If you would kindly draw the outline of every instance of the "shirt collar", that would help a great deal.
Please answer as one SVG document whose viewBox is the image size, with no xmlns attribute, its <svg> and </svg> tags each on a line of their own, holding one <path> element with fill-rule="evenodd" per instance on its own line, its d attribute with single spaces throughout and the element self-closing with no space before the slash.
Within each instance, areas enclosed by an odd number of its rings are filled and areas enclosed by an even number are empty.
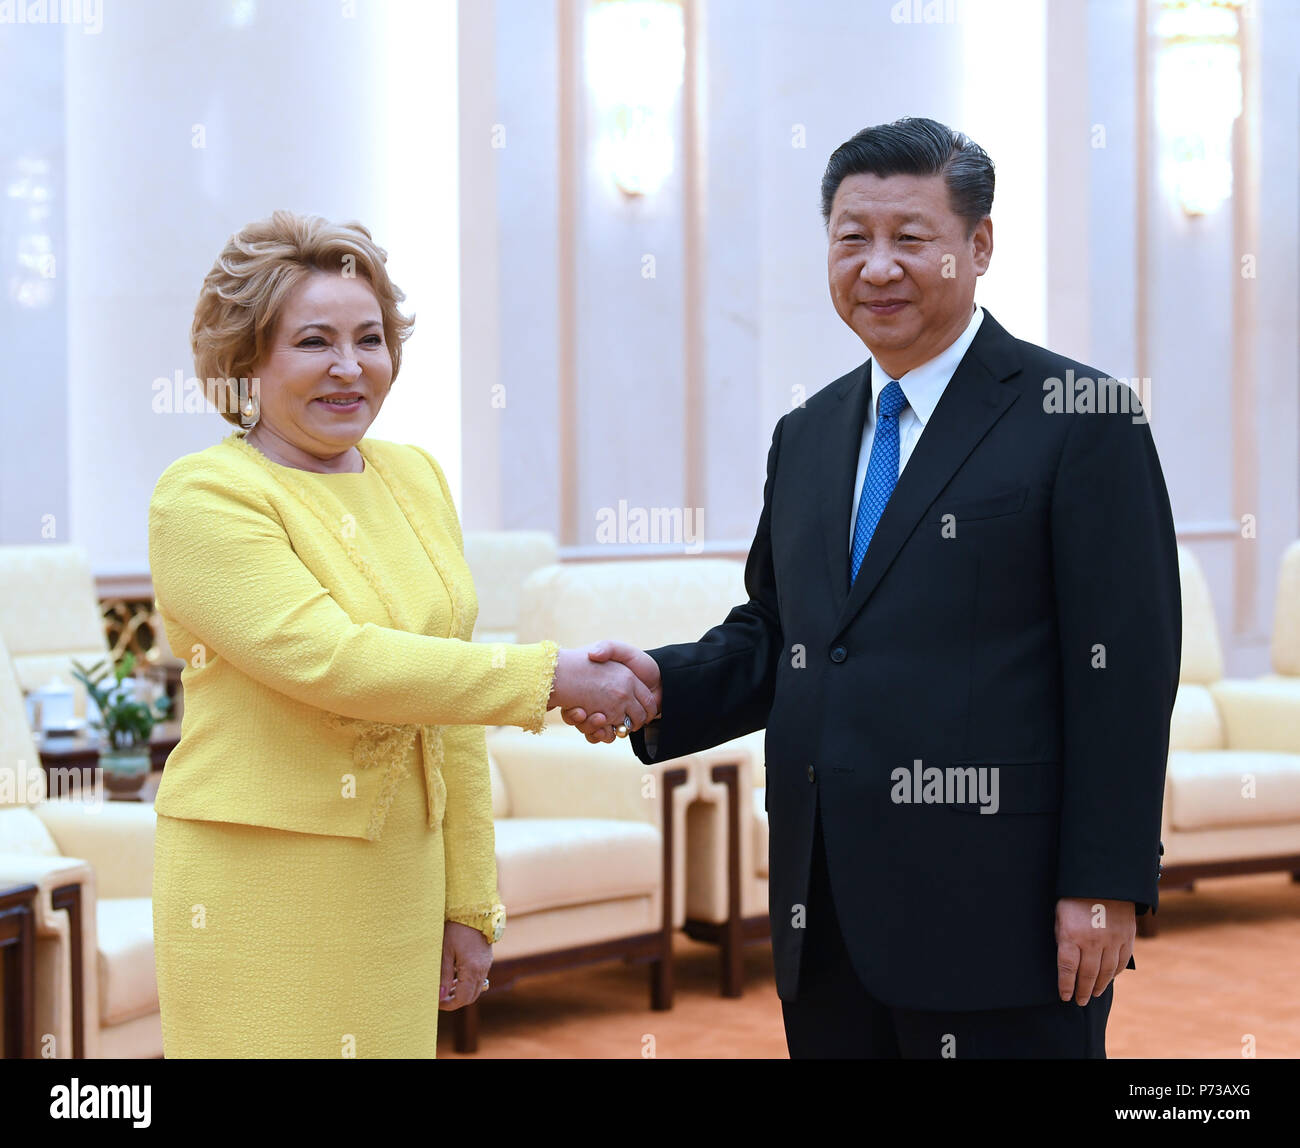
<svg viewBox="0 0 1300 1148">
<path fill-rule="evenodd" d="M 909 406 L 923 427 L 927 424 L 946 386 L 975 337 L 983 318 L 983 309 L 976 305 L 970 322 L 956 340 L 932 359 L 908 371 L 898 381 Z M 878 418 L 878 407 L 881 394 L 891 379 L 873 356 L 871 361 L 872 377 L 872 399 L 871 414 L 873 422 Z"/>
</svg>

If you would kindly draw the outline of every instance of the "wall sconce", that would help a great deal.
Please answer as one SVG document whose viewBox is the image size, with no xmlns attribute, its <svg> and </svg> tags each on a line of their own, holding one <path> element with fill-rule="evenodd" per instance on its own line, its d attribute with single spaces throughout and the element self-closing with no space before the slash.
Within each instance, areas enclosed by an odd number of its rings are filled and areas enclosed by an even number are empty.
<svg viewBox="0 0 1300 1148">
<path fill-rule="evenodd" d="M 685 34 L 682 0 L 596 0 L 588 10 L 585 43 L 586 72 L 594 113 L 596 162 L 609 173 L 619 190 L 629 198 L 649 195 L 661 187 L 673 170 L 674 138 L 672 127 L 684 74 Z"/>
<path fill-rule="evenodd" d="M 1240 39 L 1240 11 L 1244 0 L 1160 0 L 1156 26 L 1159 52 L 1156 65 L 1156 120 L 1162 143 L 1164 173 L 1187 216 L 1199 216 L 1213 211 L 1231 196 L 1233 181 L 1233 126 L 1243 109 Z"/>
<path fill-rule="evenodd" d="M 55 298 L 56 266 L 53 239 L 50 232 L 54 191 L 50 163 L 44 158 L 32 155 L 21 155 L 15 162 L 4 188 L 4 226 L 0 226 L 0 237 L 7 233 L 11 238 L 12 248 L 6 243 L 5 260 L 13 259 L 7 270 L 6 292 L 9 299 L 24 308 L 37 309 L 50 305 Z"/>
</svg>

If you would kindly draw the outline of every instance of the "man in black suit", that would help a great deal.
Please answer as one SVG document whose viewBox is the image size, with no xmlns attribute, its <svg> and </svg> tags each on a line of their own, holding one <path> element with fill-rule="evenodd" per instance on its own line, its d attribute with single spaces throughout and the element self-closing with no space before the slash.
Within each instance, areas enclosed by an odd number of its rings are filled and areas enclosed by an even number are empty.
<svg viewBox="0 0 1300 1148">
<path fill-rule="evenodd" d="M 872 357 L 777 422 L 768 458 L 763 508 L 745 570 L 749 600 L 696 642 L 642 652 L 616 642 L 591 655 L 626 661 L 658 695 L 661 717 L 632 736 L 641 761 L 672 759 L 765 727 L 771 922 L 776 973 L 791 1056 L 1101 1057 L 1114 977 L 1131 962 L 1138 913 L 1156 910 L 1163 782 L 1181 647 L 1181 604 L 1172 513 L 1151 433 L 1133 393 L 1094 369 L 1013 337 L 973 300 L 992 253 L 993 166 L 967 137 L 931 120 L 911 119 L 863 130 L 832 154 L 822 185 L 831 296 L 840 317 L 862 338 Z M 622 715 L 565 713 L 592 740 L 610 741 Z"/>
</svg>

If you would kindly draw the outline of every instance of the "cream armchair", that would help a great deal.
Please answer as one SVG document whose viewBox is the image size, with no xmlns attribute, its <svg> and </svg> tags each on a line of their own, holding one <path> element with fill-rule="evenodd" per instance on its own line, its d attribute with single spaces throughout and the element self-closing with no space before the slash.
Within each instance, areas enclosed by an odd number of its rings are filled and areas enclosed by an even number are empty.
<svg viewBox="0 0 1300 1148">
<path fill-rule="evenodd" d="M 481 642 L 515 643 L 522 584 L 533 571 L 557 562 L 556 539 L 549 533 L 537 531 L 499 531 L 495 532 L 465 532 L 464 537 L 464 555 L 472 573 L 479 607 L 474 639 Z"/>
<path fill-rule="evenodd" d="M 589 743 L 567 727 L 548 728 L 541 738 L 514 728 L 488 732 L 499 890 L 508 912 L 504 937 L 495 947 L 491 975 L 494 996 L 524 976 L 618 959 L 650 965 L 650 1008 L 663 1011 L 673 1004 L 672 937 L 682 920 L 683 837 L 687 807 L 695 795 L 694 776 L 687 759 L 647 769 Z M 452 1013 L 456 1051 L 469 1052 L 478 1048 L 478 1004 Z"/>
<path fill-rule="evenodd" d="M 0 639 L 0 886 L 22 882 L 37 885 L 37 960 L 34 1010 L 40 1056 L 110 1058 L 162 1056 L 162 1039 L 153 958 L 151 895 L 155 815 L 152 805 L 98 801 L 69 784 L 66 792 L 47 800 L 47 780 L 29 730 L 19 688 L 5 644 Z"/>
<path fill-rule="evenodd" d="M 86 689 L 72 675 L 72 660 L 88 664 L 108 659 L 110 654 L 88 556 L 80 546 L 50 543 L 38 545 L 0 546 L 0 635 L 7 645 L 22 692 L 39 688 L 55 677 L 73 689 L 75 715 L 86 717 Z"/>
<path fill-rule="evenodd" d="M 1265 680 L 1276 680 L 1288 682 L 1293 688 L 1300 689 L 1300 539 L 1290 545 L 1284 553 L 1280 568 L 1275 607 L 1271 652 L 1273 673 Z"/>
<path fill-rule="evenodd" d="M 688 872 L 686 933 L 694 939 L 719 944 L 721 995 L 738 998 L 743 995 L 743 946 L 770 938 L 768 859 L 768 822 L 764 731 L 758 731 L 698 754 L 700 797 L 688 822 L 687 842 Z"/>
<path fill-rule="evenodd" d="M 692 558 L 567 564 L 537 571 L 523 587 L 520 641 L 531 641 L 549 635 L 565 646 L 581 645 L 604 638 L 620 638 L 643 648 L 696 640 L 724 619 L 734 606 L 747 601 L 743 564 L 727 560 Z M 743 945 L 769 936 L 764 754 L 764 733 L 759 731 L 694 755 L 697 796 L 688 813 L 686 829 L 685 932 L 694 939 L 719 944 L 723 995 L 741 994 Z M 628 753 L 613 746 L 596 746 L 608 752 Z"/>
<path fill-rule="evenodd" d="M 1283 681 L 1225 679 L 1217 626 L 1209 590 L 1197 561 L 1189 550 L 1178 548 L 1183 606 L 1183 643 L 1180 683 L 1172 718 L 1162 829 L 1164 851 L 1161 889 L 1190 888 L 1196 878 L 1281 870 L 1300 875 L 1300 691 Z M 1144 936 L 1155 933 L 1155 920 L 1148 914 L 1138 920 Z"/>
</svg>

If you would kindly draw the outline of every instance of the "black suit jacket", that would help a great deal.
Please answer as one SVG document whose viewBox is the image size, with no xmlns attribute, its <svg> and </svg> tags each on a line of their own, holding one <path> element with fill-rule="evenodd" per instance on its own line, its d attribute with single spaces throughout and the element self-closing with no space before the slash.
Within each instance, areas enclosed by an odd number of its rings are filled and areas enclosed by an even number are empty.
<svg viewBox="0 0 1300 1148">
<path fill-rule="evenodd" d="M 1181 648 L 1181 607 L 1174 526 L 1158 457 L 1145 418 L 1127 413 L 1062 413 L 1046 408 L 1044 380 L 1104 374 L 1011 336 L 988 313 L 944 392 L 884 511 L 853 587 L 849 584 L 849 520 L 861 434 L 870 399 L 870 362 L 834 382 L 777 422 L 768 458 L 763 510 L 745 568 L 748 600 L 697 642 L 652 649 L 664 680 L 655 760 L 681 756 L 765 727 L 772 939 L 779 995 L 796 998 L 817 801 L 835 906 L 854 967 L 869 992 L 892 1006 L 947 1010 L 1025 1006 L 1058 1000 L 1054 922 L 1060 896 L 1132 900 L 1140 912 L 1156 906 L 1163 785 Z M 901 802 L 897 770 L 913 771 L 996 766 L 999 810 L 981 814 L 979 802 Z M 648 762 L 642 734 L 632 748 Z"/>
</svg>

